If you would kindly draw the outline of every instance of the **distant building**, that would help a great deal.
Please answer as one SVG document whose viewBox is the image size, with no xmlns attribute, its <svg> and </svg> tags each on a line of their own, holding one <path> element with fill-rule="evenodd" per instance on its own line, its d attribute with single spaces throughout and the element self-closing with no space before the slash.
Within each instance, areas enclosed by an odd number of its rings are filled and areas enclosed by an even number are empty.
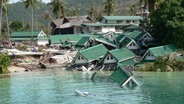
<svg viewBox="0 0 184 104">
<path fill-rule="evenodd" d="M 32 41 L 38 45 L 44 45 L 49 44 L 49 39 L 45 33 L 43 31 L 39 30 L 34 30 L 36 31 L 22 31 L 12 32 L 11 35 L 10 40 L 16 42 L 17 43 L 25 41 L 27 42 L 28 41 Z"/>
<path fill-rule="evenodd" d="M 84 33 L 104 33 L 109 32 L 122 33 L 122 28 L 125 26 L 134 25 L 139 26 L 140 24 L 141 19 L 142 21 L 142 17 L 138 16 L 103 16 L 102 20 L 101 22 L 93 23 L 85 23 L 81 24 L 84 26 Z"/>
<path fill-rule="evenodd" d="M 90 17 L 86 16 L 73 16 L 69 17 L 65 17 L 61 19 L 57 19 L 52 21 L 50 25 L 51 25 L 52 29 L 51 31 L 51 35 L 64 34 L 78 34 L 83 33 L 83 28 L 81 24 L 86 23 L 93 23 L 92 19 Z"/>
</svg>

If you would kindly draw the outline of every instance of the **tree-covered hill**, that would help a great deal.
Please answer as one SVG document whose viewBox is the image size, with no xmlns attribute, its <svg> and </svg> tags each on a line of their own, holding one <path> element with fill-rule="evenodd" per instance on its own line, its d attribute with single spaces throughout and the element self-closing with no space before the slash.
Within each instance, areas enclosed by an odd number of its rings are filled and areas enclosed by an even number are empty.
<svg viewBox="0 0 184 104">
<path fill-rule="evenodd" d="M 20 2 L 14 3 L 9 5 L 8 8 L 8 14 L 9 22 L 10 24 L 15 21 L 17 21 L 21 22 L 24 28 L 30 29 L 31 25 L 31 8 L 26 9 L 24 4 L 21 0 Z M 67 13 L 70 8 L 74 8 L 76 11 L 76 15 L 88 15 L 88 11 L 89 11 L 91 6 L 93 6 L 100 11 L 104 12 L 104 4 L 105 0 L 63 0 L 65 9 L 65 13 L 66 11 Z M 34 8 L 34 29 L 43 29 L 47 30 L 48 25 L 50 21 L 51 20 L 47 20 L 43 17 L 45 17 L 45 12 L 48 11 L 51 16 L 52 14 L 52 18 L 55 19 L 56 19 L 53 14 L 51 10 L 51 6 L 48 4 L 43 3 L 39 3 L 39 9 Z M 130 15 L 130 6 L 132 5 L 136 5 L 138 9 L 138 4 L 139 0 L 115 0 L 115 6 L 114 11 L 115 9 L 115 14 L 113 15 Z M 5 15 L 3 18 L 4 27 L 6 26 L 5 24 L 6 22 Z"/>
</svg>

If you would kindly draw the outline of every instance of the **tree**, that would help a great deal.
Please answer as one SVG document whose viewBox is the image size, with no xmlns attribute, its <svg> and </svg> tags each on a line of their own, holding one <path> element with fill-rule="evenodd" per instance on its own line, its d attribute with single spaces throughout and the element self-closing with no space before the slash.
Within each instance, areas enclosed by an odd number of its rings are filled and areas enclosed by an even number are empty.
<svg viewBox="0 0 184 104">
<path fill-rule="evenodd" d="M 153 34 L 154 37 L 163 44 L 175 44 L 183 48 L 184 48 L 184 43 L 183 38 L 184 40 L 184 6 L 184 1 L 182 0 L 168 0 L 166 1 L 160 5 L 159 9 L 158 9 L 152 13 L 151 18 L 151 22 Z"/>
<path fill-rule="evenodd" d="M 138 1 L 142 4 L 141 5 L 143 4 L 144 8 L 148 7 L 150 12 L 152 12 L 154 10 L 155 6 L 157 6 L 164 2 L 166 0 L 140 0 Z"/>
<path fill-rule="evenodd" d="M 110 16 L 114 14 L 115 5 L 115 1 L 113 0 L 106 0 L 104 4 L 105 5 L 104 10 L 105 8 L 105 14 L 106 12 L 107 16 Z"/>
<path fill-rule="evenodd" d="M 31 7 L 32 13 L 32 30 L 31 28 L 32 32 L 32 36 L 33 34 L 34 24 L 33 25 L 34 21 L 34 8 L 35 6 L 38 10 L 38 7 L 39 9 L 38 2 L 42 2 L 42 0 L 26 0 L 24 1 L 25 7 L 26 8 L 27 8 Z M 34 37 L 32 37 L 32 38 L 33 38 Z"/>
<path fill-rule="evenodd" d="M 65 7 L 64 8 L 64 3 L 60 0 L 53 0 L 50 2 L 51 8 L 51 9 L 54 15 L 55 13 L 56 17 L 56 18 L 60 18 L 65 17 L 64 9 Z"/>
<path fill-rule="evenodd" d="M 26 8 L 27 8 L 31 7 L 32 11 L 32 30 L 33 32 L 33 28 L 34 16 L 34 8 L 35 6 L 38 10 L 38 7 L 39 9 L 38 2 L 41 2 L 43 0 L 26 0 L 24 1 L 25 7 Z"/>
<path fill-rule="evenodd" d="M 11 30 L 13 31 L 17 31 L 22 29 L 23 27 L 22 22 L 16 21 L 15 21 L 11 23 L 10 26 Z"/>
</svg>

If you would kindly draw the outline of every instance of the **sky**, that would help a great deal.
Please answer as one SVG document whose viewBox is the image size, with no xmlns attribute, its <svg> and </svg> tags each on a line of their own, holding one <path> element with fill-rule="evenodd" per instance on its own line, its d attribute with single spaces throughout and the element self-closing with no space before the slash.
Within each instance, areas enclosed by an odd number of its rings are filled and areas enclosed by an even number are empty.
<svg viewBox="0 0 184 104">
<path fill-rule="evenodd" d="M 10 3 L 15 3 L 19 1 L 22 1 L 20 0 L 10 0 Z M 46 3 L 47 3 L 51 1 L 52 0 L 41 0 Z"/>
</svg>

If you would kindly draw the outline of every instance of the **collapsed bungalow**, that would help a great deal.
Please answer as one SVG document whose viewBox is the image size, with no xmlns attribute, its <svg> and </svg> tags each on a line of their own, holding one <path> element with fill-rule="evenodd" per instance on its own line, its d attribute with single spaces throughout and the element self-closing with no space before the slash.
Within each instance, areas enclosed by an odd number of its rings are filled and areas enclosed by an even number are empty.
<svg viewBox="0 0 184 104">
<path fill-rule="evenodd" d="M 88 48 L 83 50 L 78 51 L 74 58 L 72 62 L 73 65 L 80 66 L 84 65 L 85 66 L 91 64 L 91 63 L 96 65 L 101 58 L 103 58 L 103 56 L 107 53 L 108 49 L 102 44 L 101 44 L 91 47 Z"/>
<path fill-rule="evenodd" d="M 131 71 L 129 71 L 119 66 L 118 66 L 115 71 L 111 74 L 110 78 L 114 81 L 121 85 L 122 86 L 128 86 L 139 85 L 139 84 L 134 78 L 133 73 L 132 75 Z"/>
<path fill-rule="evenodd" d="M 129 66 L 133 66 L 135 63 L 135 57 L 136 57 L 134 53 L 132 52 L 127 48 L 123 48 L 121 49 L 117 49 L 109 51 L 108 51 L 104 57 L 105 58 L 102 58 L 101 62 L 104 66 L 105 65 L 104 69 L 115 69 L 118 63 L 119 64 L 120 64 L 125 67 Z"/>
<path fill-rule="evenodd" d="M 43 31 L 39 30 L 34 30 L 36 31 L 22 31 L 12 32 L 11 35 L 10 40 L 16 42 L 17 43 L 25 41 L 30 41 L 31 43 L 31 41 L 36 43 L 38 45 L 44 45 L 49 44 L 49 38 L 47 36 Z"/>
<path fill-rule="evenodd" d="M 168 55 L 173 53 L 177 51 L 178 50 L 180 49 L 174 45 L 163 45 L 165 46 L 161 46 L 149 48 L 143 56 L 142 59 L 142 61 L 146 61 L 144 62 L 149 61 L 153 61 L 157 59 L 158 57 Z"/>
<path fill-rule="evenodd" d="M 138 47 L 145 48 L 143 47 L 148 47 L 148 48 L 154 45 L 155 41 L 155 40 L 148 32 L 142 31 L 134 31 L 130 32 L 126 32 L 122 35 L 124 35 L 134 40 L 135 40 L 135 42 L 140 46 Z"/>
</svg>

